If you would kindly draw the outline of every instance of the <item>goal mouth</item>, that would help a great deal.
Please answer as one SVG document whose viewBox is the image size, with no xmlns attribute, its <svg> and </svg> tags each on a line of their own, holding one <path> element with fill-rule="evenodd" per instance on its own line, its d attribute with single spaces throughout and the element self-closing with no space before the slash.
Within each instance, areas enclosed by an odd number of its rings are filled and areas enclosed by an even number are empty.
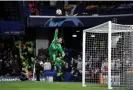
<svg viewBox="0 0 133 90">
<path fill-rule="evenodd" d="M 83 32 L 83 49 L 82 47 L 83 52 L 82 61 L 83 59 L 83 64 L 82 68 L 83 72 L 82 75 L 84 80 L 82 80 L 83 83 L 87 81 L 87 84 L 88 82 L 90 86 L 93 85 L 97 85 L 101 86 L 106 85 L 108 89 L 123 87 L 128 89 L 130 86 L 132 89 L 133 81 L 133 38 L 133 25 L 125 25 L 113 23 L 110 21 L 88 29 L 85 29 Z"/>
</svg>

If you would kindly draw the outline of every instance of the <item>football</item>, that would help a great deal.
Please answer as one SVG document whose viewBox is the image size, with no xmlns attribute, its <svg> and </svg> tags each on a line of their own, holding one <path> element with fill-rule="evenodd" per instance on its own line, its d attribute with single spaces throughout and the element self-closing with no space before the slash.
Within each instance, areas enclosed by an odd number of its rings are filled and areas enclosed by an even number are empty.
<svg viewBox="0 0 133 90">
<path fill-rule="evenodd" d="M 62 10 L 61 9 L 57 9 L 56 11 L 56 15 L 62 15 Z"/>
</svg>

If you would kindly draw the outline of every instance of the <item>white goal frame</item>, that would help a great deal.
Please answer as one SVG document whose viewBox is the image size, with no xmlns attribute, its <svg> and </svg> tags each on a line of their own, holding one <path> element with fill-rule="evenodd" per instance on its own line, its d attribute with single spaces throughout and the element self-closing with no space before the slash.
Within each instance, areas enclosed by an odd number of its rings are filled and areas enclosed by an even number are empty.
<svg viewBox="0 0 133 90">
<path fill-rule="evenodd" d="M 82 51 L 83 55 L 82 53 L 82 86 L 84 87 L 86 86 L 85 75 L 85 62 L 86 60 L 85 61 L 86 57 L 85 53 L 86 55 L 86 49 L 85 51 L 86 47 L 86 32 L 88 32 L 92 33 L 90 32 L 95 33 L 108 33 L 108 89 L 112 89 L 111 76 L 111 41 L 112 33 L 123 32 L 133 32 L 133 25 L 124 25 L 112 23 L 113 22 L 110 21 L 106 22 L 102 24 L 85 30 L 83 30 L 83 41 L 82 45 L 83 43 Z M 123 26 L 126 28 L 122 29 L 118 29 L 121 28 Z M 116 26 L 119 25 L 119 27 Z"/>
</svg>

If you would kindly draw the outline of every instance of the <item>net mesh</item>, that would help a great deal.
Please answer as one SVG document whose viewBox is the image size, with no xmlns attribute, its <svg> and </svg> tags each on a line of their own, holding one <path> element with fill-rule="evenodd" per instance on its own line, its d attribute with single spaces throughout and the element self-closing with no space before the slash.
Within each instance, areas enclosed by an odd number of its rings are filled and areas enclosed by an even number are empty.
<svg viewBox="0 0 133 90">
<path fill-rule="evenodd" d="M 124 25 L 113 23 L 112 22 L 111 27 L 112 31 L 111 29 L 112 33 L 123 32 L 133 32 L 133 25 Z M 85 30 L 86 32 L 99 33 L 108 33 L 108 22 L 104 23 L 100 25 L 93 27 L 89 29 Z"/>
<path fill-rule="evenodd" d="M 112 30 L 111 43 L 112 41 L 111 50 L 111 73 L 112 87 L 120 87 L 133 88 L 133 26 L 131 25 L 123 25 L 112 23 L 111 32 Z M 103 24 L 102 24 L 84 31 L 86 32 L 85 46 L 85 65 L 86 63 L 85 72 L 85 81 L 88 82 L 89 82 L 89 86 L 106 86 L 108 83 L 108 22 Z"/>
</svg>

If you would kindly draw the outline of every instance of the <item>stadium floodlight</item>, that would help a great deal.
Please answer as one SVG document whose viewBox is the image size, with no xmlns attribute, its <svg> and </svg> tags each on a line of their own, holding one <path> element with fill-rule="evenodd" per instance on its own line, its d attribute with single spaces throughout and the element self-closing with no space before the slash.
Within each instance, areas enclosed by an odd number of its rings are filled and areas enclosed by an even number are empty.
<svg viewBox="0 0 133 90">
<path fill-rule="evenodd" d="M 125 87 L 129 88 L 129 87 L 133 88 L 133 64 L 133 25 L 124 25 L 113 23 L 112 24 L 111 20 L 100 25 L 87 29 L 83 31 L 83 44 L 82 51 L 83 49 L 82 60 L 82 86 L 85 87 L 87 82 L 91 87 L 93 83 L 93 86 L 98 85 L 103 86 L 107 85 L 109 90 L 115 87 Z M 92 37 L 93 35 L 93 39 Z"/>
<path fill-rule="evenodd" d="M 78 36 L 75 34 L 73 34 L 72 37 L 74 37 L 74 38 Z"/>
</svg>

